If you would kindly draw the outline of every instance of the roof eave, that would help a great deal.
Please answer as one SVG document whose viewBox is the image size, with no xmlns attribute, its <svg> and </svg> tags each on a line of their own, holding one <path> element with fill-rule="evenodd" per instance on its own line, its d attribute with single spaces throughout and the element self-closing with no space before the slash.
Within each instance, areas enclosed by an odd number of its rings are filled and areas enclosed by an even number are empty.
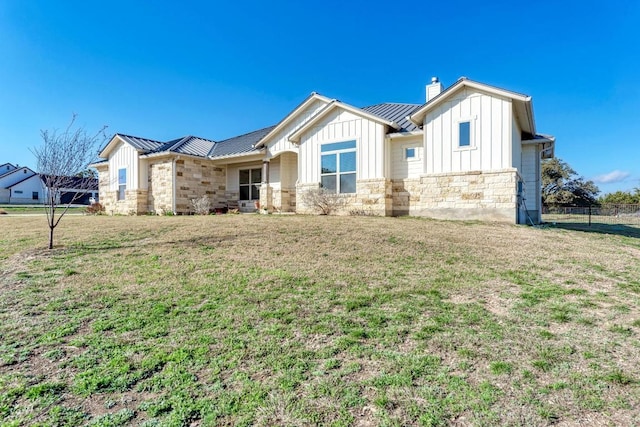
<svg viewBox="0 0 640 427">
<path fill-rule="evenodd" d="M 105 161 L 95 162 L 88 165 L 89 168 L 93 168 L 98 169 L 103 167 L 106 166 L 108 167 L 109 163 L 108 160 L 103 160 Z"/>
<path fill-rule="evenodd" d="M 245 157 L 255 155 L 260 155 L 265 153 L 266 149 L 266 148 L 262 147 L 253 151 L 231 154 L 220 156 L 208 156 L 207 158 L 211 160 L 222 160 L 232 158 L 241 157 Z"/>
<path fill-rule="evenodd" d="M 181 153 L 173 151 L 163 150 L 165 151 L 156 152 L 140 155 L 140 158 L 145 159 L 150 159 L 175 156 L 178 157 L 188 157 L 198 159 L 207 159 L 209 156 L 202 156 L 185 153 Z"/>
<path fill-rule="evenodd" d="M 555 154 L 555 144 L 556 138 L 550 135 L 535 135 L 541 137 L 537 138 L 523 140 L 521 141 L 522 145 L 542 145 L 541 154 L 541 158 L 544 159 L 553 158 Z"/>
<path fill-rule="evenodd" d="M 405 131 L 390 133 L 386 135 L 388 138 L 393 139 L 410 137 L 422 135 L 424 134 L 424 130 L 417 130 L 413 131 Z"/>
<path fill-rule="evenodd" d="M 463 87 L 468 87 L 497 96 L 504 97 L 530 104 L 532 100 L 530 96 L 507 90 L 468 79 L 463 77 L 451 86 L 426 103 L 414 113 L 407 117 L 408 120 L 420 128 L 423 124 L 424 118 L 428 112 L 443 102 L 450 94 L 454 93 L 459 89 Z M 529 118 L 529 125 L 533 127 L 532 111 L 530 105 L 528 106 Z"/>
<path fill-rule="evenodd" d="M 108 159 L 108 155 L 113 149 L 112 145 L 115 145 L 114 141 L 117 139 L 124 144 L 128 144 L 130 146 L 139 153 L 145 153 L 149 151 L 147 150 L 141 149 L 133 145 L 124 139 L 123 139 L 121 134 L 116 133 L 103 149 L 99 152 L 98 157 L 101 158 Z"/>
</svg>

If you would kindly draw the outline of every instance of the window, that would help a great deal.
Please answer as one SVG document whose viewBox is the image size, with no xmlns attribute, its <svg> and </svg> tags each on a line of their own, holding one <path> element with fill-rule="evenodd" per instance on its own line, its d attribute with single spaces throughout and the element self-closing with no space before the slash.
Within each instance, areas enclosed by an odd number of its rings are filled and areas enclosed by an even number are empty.
<svg viewBox="0 0 640 427">
<path fill-rule="evenodd" d="M 459 123 L 459 147 L 471 147 L 471 121 L 463 121 Z"/>
<path fill-rule="evenodd" d="M 239 200 L 260 200 L 260 186 L 262 179 L 262 168 L 257 168 L 255 169 L 247 169 L 239 171 L 239 191 L 240 195 Z"/>
<path fill-rule="evenodd" d="M 356 193 L 356 141 L 350 141 L 326 144 L 321 146 L 321 187 L 333 192 L 340 193 Z"/>
<path fill-rule="evenodd" d="M 39 193 L 37 191 L 33 191 L 35 192 L 32 192 L 32 200 L 38 200 L 39 198 Z"/>
<path fill-rule="evenodd" d="M 14 193 L 17 194 L 23 194 L 23 191 L 21 190 L 14 190 Z"/>
<path fill-rule="evenodd" d="M 406 148 L 405 149 L 405 159 L 415 159 L 416 157 L 416 148 L 414 147 L 408 147 Z"/>
<path fill-rule="evenodd" d="M 126 182 L 127 181 L 126 176 L 126 169 L 123 168 L 118 170 L 118 200 L 124 200 L 125 198 Z"/>
</svg>

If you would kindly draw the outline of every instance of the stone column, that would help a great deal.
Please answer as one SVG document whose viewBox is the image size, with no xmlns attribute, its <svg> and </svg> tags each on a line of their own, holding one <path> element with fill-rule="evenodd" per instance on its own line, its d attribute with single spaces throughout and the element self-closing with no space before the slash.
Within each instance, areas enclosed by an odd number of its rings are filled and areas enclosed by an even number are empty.
<svg viewBox="0 0 640 427">
<path fill-rule="evenodd" d="M 269 169 L 270 161 L 268 160 L 263 160 L 262 171 L 262 177 L 261 184 L 269 184 Z"/>
<path fill-rule="evenodd" d="M 273 203 L 272 199 L 272 195 L 273 191 L 269 183 L 269 168 L 270 164 L 269 160 L 264 160 L 262 166 L 262 177 L 260 189 L 260 212 L 271 212 Z"/>
</svg>

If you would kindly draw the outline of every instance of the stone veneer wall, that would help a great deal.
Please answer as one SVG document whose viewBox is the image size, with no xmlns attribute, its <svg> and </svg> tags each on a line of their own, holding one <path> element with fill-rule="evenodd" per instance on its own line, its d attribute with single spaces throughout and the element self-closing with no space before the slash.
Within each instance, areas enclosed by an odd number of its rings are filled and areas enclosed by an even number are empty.
<svg viewBox="0 0 640 427">
<path fill-rule="evenodd" d="M 187 213 L 192 212 L 191 200 L 206 195 L 211 199 L 211 208 L 222 208 L 226 206 L 226 198 L 225 194 L 226 186 L 226 170 L 224 167 L 214 166 L 211 161 L 187 158 L 176 160 L 176 188 L 175 192 L 176 198 L 175 205 L 176 213 Z"/>
<path fill-rule="evenodd" d="M 295 188 L 282 188 L 279 186 L 270 186 L 265 194 L 265 186 L 262 184 L 260 191 L 260 199 L 261 207 L 265 206 L 264 201 L 269 200 L 268 209 L 269 212 L 296 212 L 296 192 Z M 265 200 L 263 195 L 267 195 Z"/>
<path fill-rule="evenodd" d="M 339 214 L 348 214 L 367 215 L 388 216 L 392 214 L 392 182 L 387 179 L 370 179 L 356 181 L 356 194 L 351 194 L 338 196 L 344 199 L 341 208 L 334 213 Z M 319 189 L 319 183 L 311 184 L 298 184 L 296 187 L 296 203 L 295 212 L 303 214 L 313 214 L 318 212 L 313 207 L 309 206 L 304 203 L 304 193 L 308 191 L 313 191 Z"/>
<path fill-rule="evenodd" d="M 391 180 L 385 179 L 370 179 L 366 180 L 358 180 L 356 183 L 356 193 L 355 197 L 349 204 L 347 208 L 349 212 L 367 215 L 390 216 L 392 213 L 392 184 Z"/>
<path fill-rule="evenodd" d="M 297 203 L 295 212 L 299 214 L 315 214 L 317 213 L 313 207 L 306 204 L 304 198 L 304 194 L 309 191 L 317 191 L 320 187 L 320 183 L 298 183 L 296 185 Z"/>
<path fill-rule="evenodd" d="M 423 216 L 441 219 L 475 219 L 516 223 L 517 191 L 518 174 L 515 168 L 492 172 L 484 172 L 480 171 L 426 175 L 413 179 L 393 180 L 392 188 L 393 200 L 393 215 L 402 215 Z"/>
<path fill-rule="evenodd" d="M 149 190 L 148 197 L 148 211 L 160 215 L 173 211 L 173 163 L 172 159 L 166 159 L 162 160 L 149 162 L 148 185 Z"/>
<path fill-rule="evenodd" d="M 116 214 L 121 215 L 135 215 L 147 213 L 148 190 L 125 190 L 125 200 L 117 200 L 118 191 L 106 191 L 105 201 L 101 192 L 100 194 L 101 204 L 104 199 L 105 213 L 112 215 Z"/>
</svg>

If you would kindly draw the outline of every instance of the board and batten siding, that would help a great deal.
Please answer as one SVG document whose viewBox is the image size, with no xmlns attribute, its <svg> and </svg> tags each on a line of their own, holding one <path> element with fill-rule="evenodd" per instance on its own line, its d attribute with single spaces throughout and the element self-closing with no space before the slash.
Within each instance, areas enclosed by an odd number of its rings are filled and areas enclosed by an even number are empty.
<svg viewBox="0 0 640 427">
<path fill-rule="evenodd" d="M 127 177 L 126 190 L 147 189 L 148 183 L 146 179 L 141 183 L 139 177 L 139 155 L 136 149 L 125 143 L 120 143 L 113 151 L 108 160 L 109 165 L 109 191 L 118 191 L 118 169 L 127 168 Z"/>
<path fill-rule="evenodd" d="M 423 173 L 424 151 L 422 134 L 411 138 L 404 138 L 390 141 L 390 150 L 391 156 L 390 160 L 391 166 L 391 179 L 395 179 L 418 178 Z M 415 148 L 416 157 L 412 159 L 405 158 L 405 150 L 408 148 Z"/>
<path fill-rule="evenodd" d="M 289 123 L 285 127 L 269 138 L 269 142 L 267 144 L 267 158 L 273 158 L 283 152 L 289 151 L 298 152 L 298 146 L 289 141 L 289 136 L 315 116 L 319 111 L 325 107 L 326 102 L 317 99 L 301 112 Z"/>
<path fill-rule="evenodd" d="M 296 183 L 298 175 L 297 174 L 297 160 L 298 156 L 294 153 L 288 152 L 289 153 L 284 153 L 279 157 L 280 161 L 280 174 L 279 178 L 281 183 L 282 188 L 295 188 Z"/>
<path fill-rule="evenodd" d="M 384 178 L 384 172 L 385 126 L 347 111 L 336 109 L 321 121 L 319 125 L 310 129 L 302 135 L 299 154 L 298 175 L 300 183 L 315 183 L 320 182 L 320 145 L 327 143 L 355 140 L 357 157 L 356 164 L 356 175 L 358 180 Z"/>
<path fill-rule="evenodd" d="M 513 167 L 513 161 L 511 145 L 512 129 L 512 101 L 473 90 L 464 88 L 454 97 L 426 115 L 424 123 L 424 141 L 426 154 L 424 159 L 425 173 L 431 174 L 455 172 L 500 170 Z M 467 120 L 471 121 L 471 146 L 460 148 L 458 144 L 458 122 Z"/>
<path fill-rule="evenodd" d="M 537 145 L 526 145 L 522 147 L 521 158 L 521 162 L 522 166 L 521 173 L 524 183 L 524 193 L 526 208 L 530 211 L 538 211 L 541 201 L 540 150 Z"/>
</svg>

